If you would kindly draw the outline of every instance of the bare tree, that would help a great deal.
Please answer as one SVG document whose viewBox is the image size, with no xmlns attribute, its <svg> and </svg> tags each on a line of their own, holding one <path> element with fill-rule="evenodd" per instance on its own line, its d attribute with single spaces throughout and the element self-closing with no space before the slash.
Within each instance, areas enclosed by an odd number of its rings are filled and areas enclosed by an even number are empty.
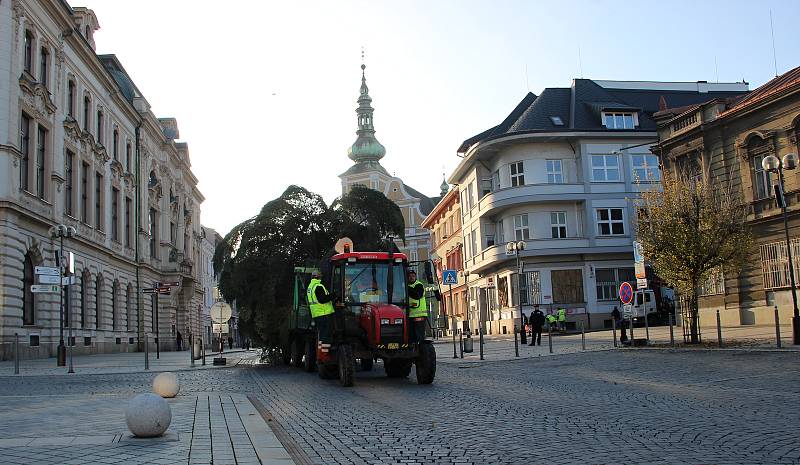
<svg viewBox="0 0 800 465">
<path fill-rule="evenodd" d="M 638 241 L 642 244 L 645 256 L 651 262 L 655 272 L 688 299 L 690 314 L 690 328 L 691 342 L 698 343 L 698 292 L 701 285 L 715 271 L 721 270 L 727 273 L 737 274 L 750 255 L 753 241 L 747 223 L 747 208 L 738 192 L 728 180 L 706 180 L 703 176 L 675 175 L 665 172 L 661 185 L 662 189 L 654 189 L 643 192 L 638 223 Z"/>
</svg>

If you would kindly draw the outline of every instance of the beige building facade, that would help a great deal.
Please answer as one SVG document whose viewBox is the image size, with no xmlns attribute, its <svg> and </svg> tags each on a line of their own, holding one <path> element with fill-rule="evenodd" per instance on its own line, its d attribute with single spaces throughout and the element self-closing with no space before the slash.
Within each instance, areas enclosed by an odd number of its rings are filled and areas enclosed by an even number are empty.
<svg viewBox="0 0 800 465">
<path fill-rule="evenodd" d="M 15 334 L 19 335 L 23 357 L 53 357 L 60 339 L 60 321 L 72 329 L 74 340 L 67 340 L 68 329 L 64 330 L 65 343 L 73 345 L 75 353 L 100 353 L 142 350 L 146 334 L 152 346 L 156 334 L 162 351 L 175 349 L 176 335 L 202 332 L 202 287 L 198 281 L 200 230 L 200 206 L 203 200 L 192 172 L 188 146 L 179 139 L 177 122 L 171 118 L 157 119 L 115 55 L 96 55 L 93 35 L 100 25 L 92 10 L 69 6 L 65 1 L 18 1 L 0 3 L 0 56 L 11 57 L 0 65 L 0 234 L 0 359 L 9 359 Z M 70 312 L 62 312 L 60 293 L 32 293 L 30 286 L 37 283 L 36 266 L 54 267 L 61 243 L 48 233 L 57 223 L 75 228 L 75 237 L 64 239 L 64 250 L 74 252 L 76 284 L 69 286 Z M 157 314 L 152 297 L 141 292 L 159 282 L 175 282 L 170 295 L 159 295 Z"/>
<path fill-rule="evenodd" d="M 712 180 L 729 180 L 740 193 L 749 210 L 748 219 L 755 241 L 751 260 L 739 274 L 732 275 L 719 271 L 709 278 L 700 289 L 700 326 L 714 326 L 716 309 L 720 311 L 722 323 L 726 325 L 774 325 L 774 306 L 778 308 L 782 322 L 789 322 L 793 312 L 785 231 L 781 209 L 777 203 L 773 186 L 778 183 L 777 174 L 764 171 L 761 163 L 765 156 L 774 155 L 780 158 L 789 153 L 798 154 L 800 139 L 800 68 L 795 68 L 747 94 L 736 98 L 714 99 L 700 104 L 666 109 L 658 113 L 659 144 L 652 151 L 660 157 L 665 169 L 675 173 L 682 172 Z M 800 169 L 784 171 L 789 232 L 796 278 L 799 270 L 800 240 Z"/>
</svg>

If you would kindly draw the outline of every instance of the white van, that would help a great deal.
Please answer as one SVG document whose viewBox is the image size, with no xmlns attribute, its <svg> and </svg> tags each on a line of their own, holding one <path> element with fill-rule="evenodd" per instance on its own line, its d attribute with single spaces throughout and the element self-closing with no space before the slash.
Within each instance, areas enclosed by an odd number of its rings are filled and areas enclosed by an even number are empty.
<svg viewBox="0 0 800 465">
<path fill-rule="evenodd" d="M 634 320 L 642 319 L 647 313 L 648 317 L 657 312 L 657 306 L 654 291 L 647 289 L 635 291 L 635 297 L 633 311 Z"/>
</svg>

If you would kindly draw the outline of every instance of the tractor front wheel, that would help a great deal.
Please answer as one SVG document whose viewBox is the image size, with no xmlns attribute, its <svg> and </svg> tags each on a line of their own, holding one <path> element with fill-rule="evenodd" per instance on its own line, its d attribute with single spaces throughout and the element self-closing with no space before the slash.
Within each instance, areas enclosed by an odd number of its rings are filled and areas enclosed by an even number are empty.
<svg viewBox="0 0 800 465">
<path fill-rule="evenodd" d="M 431 384 L 434 379 L 436 371 L 436 355 L 434 345 L 429 341 L 425 341 L 419 344 L 419 354 L 416 360 L 416 375 L 418 384 Z"/>
<path fill-rule="evenodd" d="M 347 387 L 353 386 L 355 378 L 355 359 L 353 355 L 352 347 L 348 344 L 343 344 L 338 347 L 338 362 L 339 380 L 342 386 Z"/>
</svg>

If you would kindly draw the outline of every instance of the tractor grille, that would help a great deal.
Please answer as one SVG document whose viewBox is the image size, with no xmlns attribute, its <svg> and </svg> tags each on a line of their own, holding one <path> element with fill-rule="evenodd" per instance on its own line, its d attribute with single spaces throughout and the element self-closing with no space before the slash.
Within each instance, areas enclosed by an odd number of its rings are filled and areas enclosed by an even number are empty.
<svg viewBox="0 0 800 465">
<path fill-rule="evenodd" d="M 403 330 L 404 326 L 401 324 L 396 325 L 381 325 L 381 339 L 380 337 L 381 344 L 396 343 L 403 343 Z"/>
</svg>

